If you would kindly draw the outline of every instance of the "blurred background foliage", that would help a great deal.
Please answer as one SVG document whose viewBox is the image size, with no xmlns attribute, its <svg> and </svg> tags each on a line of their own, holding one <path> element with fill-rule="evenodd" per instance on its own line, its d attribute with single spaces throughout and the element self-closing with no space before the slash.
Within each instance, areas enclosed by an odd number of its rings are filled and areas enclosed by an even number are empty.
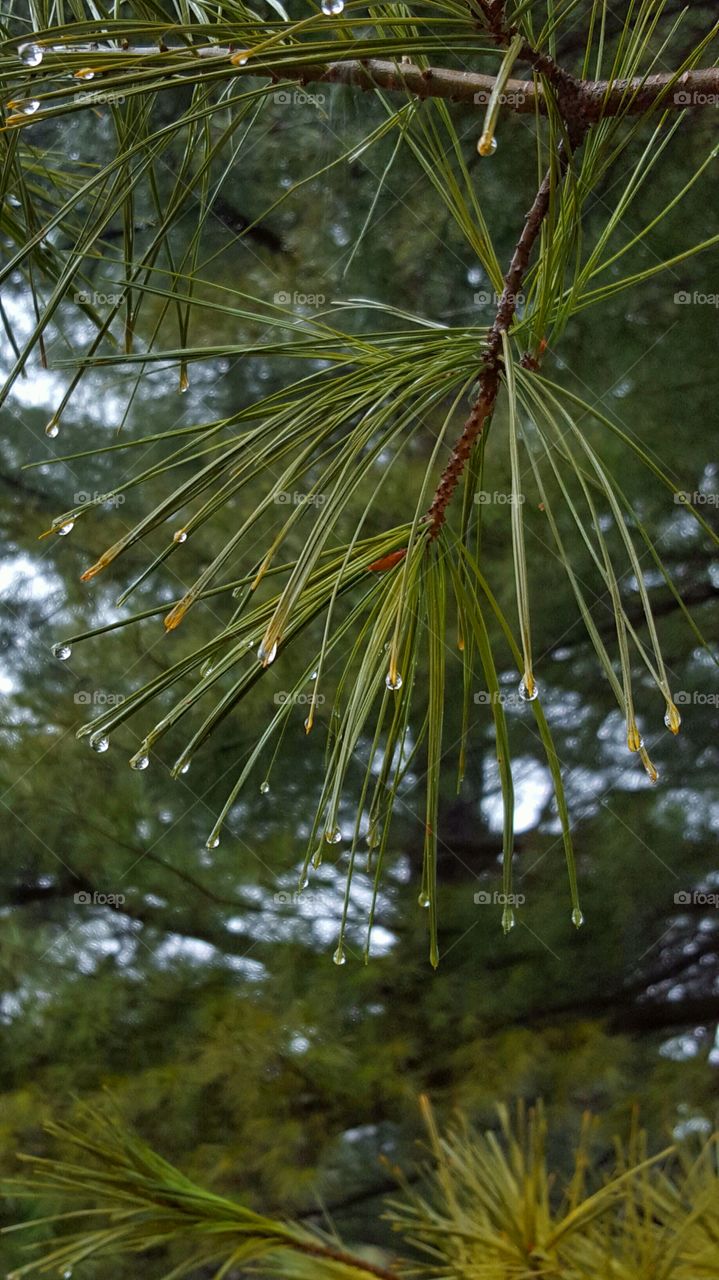
<svg viewBox="0 0 719 1280">
<path fill-rule="evenodd" d="M 15 1173 L 15 1151 L 45 1152 L 44 1119 L 70 1117 L 109 1088 L 122 1116 L 186 1172 L 265 1212 L 288 1212 L 312 1224 L 328 1212 L 346 1238 L 381 1243 L 387 1236 L 376 1210 L 398 1164 L 411 1165 L 421 1130 L 416 1097 L 428 1091 L 440 1118 L 460 1106 L 473 1121 L 491 1122 L 497 1099 L 546 1097 L 558 1156 L 585 1106 L 601 1112 L 598 1144 L 627 1129 L 636 1103 L 654 1141 L 714 1126 L 719 1062 L 719 960 L 716 905 L 675 898 L 696 889 L 719 893 L 715 852 L 719 715 L 715 672 L 660 584 L 655 599 L 674 688 L 692 693 L 677 741 L 658 730 L 648 738 L 661 778 L 653 788 L 623 751 L 623 727 L 582 630 L 561 566 L 552 557 L 539 505 L 526 514 L 537 665 L 570 799 L 586 927 L 577 932 L 570 924 L 559 834 L 540 743 L 518 710 L 510 715 L 517 788 L 517 891 L 527 896 L 512 934 L 501 935 L 498 907 L 474 900 L 500 888 L 501 815 L 490 715 L 478 704 L 465 782 L 457 795 L 451 768 L 443 781 L 439 870 L 441 966 L 434 974 L 426 961 L 426 919 L 416 904 L 424 819 L 412 776 L 403 789 L 369 967 L 360 961 L 368 880 L 359 874 L 344 968 L 332 966 L 345 870 L 340 845 L 298 897 L 295 885 L 322 767 L 321 744 L 305 737 L 300 706 L 267 792 L 246 791 L 217 850 L 203 848 L 219 804 L 287 682 L 282 663 L 197 757 L 189 774 L 172 782 L 161 757 L 142 775 L 126 768 L 138 739 L 128 726 L 102 757 L 74 739 L 75 729 L 142 672 L 161 671 L 182 645 L 153 619 L 78 648 L 61 664 L 49 652 L 64 635 L 115 616 L 114 599 L 145 553 L 87 589 L 79 584 L 80 571 L 140 513 L 147 491 L 81 522 L 68 538 L 37 542 L 39 533 L 81 493 L 102 493 L 142 465 L 133 449 L 49 467 L 51 457 L 223 415 L 297 374 L 292 359 L 209 359 L 192 367 L 190 391 L 179 396 L 176 373 L 94 370 L 86 374 L 55 442 L 43 433 L 68 376 L 51 367 L 77 347 L 79 314 L 61 307 L 48 339 L 49 370 L 33 363 L 2 410 L 2 827 L 0 985 L 0 1174 Z M 242 239 L 237 233 L 298 178 L 363 136 L 376 105 L 366 96 L 325 85 L 318 101 L 270 102 L 258 142 L 234 173 L 204 241 L 204 278 L 272 300 L 277 293 L 372 298 L 449 323 L 489 322 L 486 284 L 440 202 L 407 156 L 400 157 L 379 194 L 369 237 L 350 261 L 392 141 L 311 183 Z M 677 292 L 719 293 L 717 250 L 573 320 L 546 368 L 651 448 L 682 489 L 718 496 L 719 478 L 710 447 L 716 396 L 716 311 L 674 302 Z M 606 432 L 601 446 L 660 546 L 705 635 L 717 636 L 719 564 L 686 514 Z M 532 140 L 522 119 L 503 120 L 498 154 L 479 170 L 471 112 L 459 112 L 459 127 L 504 259 L 530 195 Z M 61 149 L 73 175 L 93 163 L 113 125 L 100 106 L 35 133 L 38 146 Z M 640 251 L 643 266 L 705 236 L 719 186 L 715 167 L 694 199 Z M 508 507 L 487 504 L 482 548 L 503 604 L 512 609 L 513 589 Z M 694 173 L 717 125 L 709 111 L 684 122 L 669 151 L 678 178 Z M 198 310 L 191 335 L 197 345 L 248 339 L 248 325 Z M 3 305 L 21 328 L 32 323 L 27 286 L 18 278 L 3 289 Z M 404 519 L 407 477 L 394 471 L 385 489 L 387 510 Z M 184 549 L 187 583 L 211 556 L 202 531 Z M 663 191 L 648 185 L 632 218 L 646 220 L 664 201 Z M 487 492 L 508 493 L 509 474 L 488 455 Z M 137 1269 L 112 1262 L 82 1275 L 124 1280 Z M 211 604 L 196 608 L 194 641 L 215 627 Z M 405 465 L 422 473 L 430 444 L 419 435 Z M 20 1242 L 10 1236 L 0 1247 L 8 1271 L 21 1262 Z M 1 1211 L 4 1225 L 31 1212 L 11 1196 Z M 116 908 L 75 900 L 94 893 L 123 896 Z M 178 594 L 177 555 L 163 585 L 167 600 Z M 244 513 L 231 504 L 223 511 L 227 537 Z M 165 93 L 155 109 L 170 119 L 177 104 Z M 139 588 L 136 607 L 155 600 L 155 588 Z M 154 215 L 138 209 L 139 238 Z M 111 291 L 106 264 L 94 287 Z M 597 626 L 613 624 L 599 599 Z M 609 183 L 596 208 L 613 202 Z M 161 455 L 148 446 L 142 466 Z M 716 505 L 701 511 L 715 525 Z"/>
</svg>

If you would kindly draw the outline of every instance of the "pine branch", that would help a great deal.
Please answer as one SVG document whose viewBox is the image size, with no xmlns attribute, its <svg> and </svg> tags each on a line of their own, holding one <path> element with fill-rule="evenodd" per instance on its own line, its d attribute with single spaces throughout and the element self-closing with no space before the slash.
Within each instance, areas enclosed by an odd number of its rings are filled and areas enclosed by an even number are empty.
<svg viewBox="0 0 719 1280">
<path fill-rule="evenodd" d="M 438 536 L 445 521 L 448 507 L 476 440 L 493 413 L 500 385 L 502 334 L 508 332 L 515 314 L 517 301 L 532 252 L 549 208 L 554 176 L 551 168 L 545 175 L 525 220 L 524 228 L 515 248 L 504 282 L 504 287 L 493 324 L 489 332 L 479 382 L 479 394 L 439 481 L 427 515 L 430 540 Z M 560 182 L 568 170 L 570 151 L 563 145 L 559 148 L 558 163 Z M 575 146 L 581 144 L 583 127 L 578 124 L 574 139 Z"/>
<path fill-rule="evenodd" d="M 390 92 L 409 93 L 421 100 L 435 98 L 461 104 L 485 106 L 495 84 L 495 76 L 438 66 L 425 67 L 384 59 L 351 59 L 325 62 L 295 58 L 290 51 L 274 61 L 250 58 L 245 65 L 227 67 L 228 78 L 263 75 L 279 82 L 296 81 L 306 87 L 312 84 L 339 84 L 365 91 L 380 89 Z M 620 115 L 637 117 L 659 105 L 665 110 L 698 110 L 715 105 L 719 97 L 719 68 L 711 67 L 614 80 L 577 80 L 547 56 L 525 44 L 519 55 L 559 90 L 558 103 L 571 111 L 571 105 L 580 102 L 584 117 L 589 124 Z M 507 81 L 503 109 L 521 115 L 549 114 L 548 95 L 541 80 L 511 78 Z M 234 50 L 229 46 L 212 45 L 179 55 L 176 49 L 165 51 L 172 64 L 172 83 L 185 71 L 196 76 L 198 60 L 228 64 Z M 152 71 L 162 74 L 162 61 L 155 46 L 145 46 L 103 54 L 102 76 L 125 73 L 124 63 L 132 63 L 135 71 L 137 58 L 152 58 Z M 6 127 L 24 127 L 32 122 L 23 114 L 6 117 Z M 59 56 L 64 50 L 50 47 L 46 53 Z M 33 116 L 35 122 L 43 116 Z"/>
</svg>

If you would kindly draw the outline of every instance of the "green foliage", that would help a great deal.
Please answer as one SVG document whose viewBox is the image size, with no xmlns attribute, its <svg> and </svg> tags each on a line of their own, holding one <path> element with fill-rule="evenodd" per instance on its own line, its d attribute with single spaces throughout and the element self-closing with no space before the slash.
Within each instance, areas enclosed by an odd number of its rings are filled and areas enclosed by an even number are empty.
<svg viewBox="0 0 719 1280">
<path fill-rule="evenodd" d="M 552 1170 L 547 1157 L 547 1130 L 543 1111 L 519 1109 L 515 1125 L 500 1108 L 500 1129 L 479 1133 L 457 1124 L 441 1137 L 427 1102 L 423 1102 L 432 1160 L 419 1191 L 408 1187 L 405 1201 L 392 1204 L 391 1218 L 396 1231 L 430 1261 L 388 1259 L 381 1265 L 367 1253 L 347 1251 L 337 1239 L 255 1213 L 196 1185 L 106 1114 L 88 1114 L 82 1130 L 52 1125 L 51 1134 L 75 1153 L 74 1159 L 27 1156 L 30 1176 L 15 1188 L 80 1206 L 45 1219 L 58 1233 L 51 1247 L 12 1274 L 17 1277 L 71 1268 L 87 1260 L 158 1252 L 172 1261 L 162 1280 L 176 1280 L 207 1265 L 218 1280 L 249 1263 L 254 1273 L 299 1277 L 379 1277 L 423 1274 L 450 1280 L 520 1280 L 539 1274 L 557 1280 L 583 1280 L 603 1276 L 642 1280 L 694 1280 L 717 1271 L 717 1136 L 696 1150 L 670 1148 L 649 1157 L 644 1135 L 635 1128 L 626 1149 L 617 1144 L 611 1173 L 599 1168 L 590 1117 L 586 1114 L 571 1168 Z"/>
<path fill-rule="evenodd" d="M 255 397 L 227 416 L 145 435 L 127 448 L 162 446 L 162 457 L 100 496 L 74 503 L 51 523 L 50 535 L 88 524 L 100 502 L 138 490 L 142 512 L 82 575 L 88 581 L 134 550 L 153 549 L 119 599 L 124 602 L 151 579 L 154 601 L 134 614 L 63 638 L 61 649 L 158 614 L 171 634 L 182 624 L 181 657 L 79 731 L 100 749 L 128 718 L 153 710 L 130 763 L 141 769 L 163 741 L 185 734 L 171 768 L 178 775 L 217 730 L 263 687 L 270 664 L 300 650 L 301 666 L 226 795 L 206 843 L 213 849 L 246 781 L 280 750 L 295 702 L 310 681 L 308 734 L 321 696 L 331 705 L 324 772 L 299 883 L 301 887 L 341 833 L 339 808 L 353 795 L 346 895 L 335 958 L 340 964 L 360 841 L 367 837 L 371 932 L 397 797 L 418 760 L 426 779 L 425 842 L 419 898 L 428 909 L 430 959 L 437 964 L 437 830 L 446 705 L 444 694 L 448 634 L 457 631 L 464 689 L 480 678 L 491 708 L 504 805 L 503 890 L 513 893 L 514 777 L 499 672 L 514 661 L 546 755 L 568 869 L 573 922 L 583 922 L 569 815 L 557 752 L 534 670 L 532 564 L 525 525 L 525 500 L 540 497 L 556 555 L 625 723 L 627 746 L 655 781 L 636 703 L 637 665 L 648 670 L 670 732 L 681 723 L 640 557 L 646 552 L 676 593 L 657 543 L 605 455 L 616 427 L 591 404 L 540 372 L 541 357 L 584 310 L 642 285 L 719 242 L 714 234 L 644 264 L 645 245 L 687 203 L 717 156 L 715 142 L 675 184 L 669 157 L 684 116 L 668 100 L 678 76 L 712 60 L 718 26 L 698 30 L 687 12 L 673 18 L 664 0 L 640 0 L 611 31 L 606 4 L 510 4 L 504 17 L 511 40 L 497 40 L 487 6 L 439 0 L 423 6 L 349 5 L 341 16 L 274 5 L 270 22 L 236 0 L 210 5 L 131 5 L 124 16 L 66 5 L 34 6 L 29 21 L 11 5 L 0 55 L 3 92 L 11 104 L 2 137 L 3 230 L 16 249 L 0 272 L 0 283 L 20 271 L 31 293 L 36 321 L 23 339 L 4 318 L 16 358 L 2 394 L 7 397 L 63 308 L 75 306 L 94 328 L 85 350 L 72 350 L 70 381 L 48 427 L 51 438 L 88 370 L 122 367 L 139 380 L 172 366 L 186 390 L 190 366 L 210 358 L 293 358 L 304 372 L 287 386 Z M 377 329 L 363 325 L 369 303 L 336 303 L 312 318 L 207 277 L 201 265 L 213 208 L 258 138 L 278 86 L 311 78 L 307 65 L 351 63 L 361 58 L 487 64 L 502 85 L 519 57 L 533 67 L 546 112 L 533 120 L 534 167 L 546 175 L 546 190 L 517 280 L 527 296 L 503 326 L 447 325 L 377 303 Z M 392 141 L 383 181 L 402 153 L 417 162 L 493 289 L 501 289 L 503 248 L 491 230 L 454 112 L 444 100 L 409 94 L 400 83 L 376 86 L 366 128 L 354 145 L 293 184 L 292 191 Z M 509 526 L 517 621 L 482 553 L 481 450 L 507 464 L 512 481 Z M 584 34 L 580 53 L 569 54 L 574 74 L 632 82 L 617 108 L 575 133 L 552 65 L 579 20 Z M 427 516 L 476 376 L 495 381 L 481 443 L 457 470 L 461 496 L 440 529 Z M 54 143 L 58 123 L 101 106 L 112 123 L 110 154 L 69 169 Z M 163 589 L 184 545 L 208 527 L 208 561 L 178 598 Z M 413 489 L 387 519 L 386 488 L 420 447 L 425 449 Z M 621 432 L 622 443 L 672 495 L 685 488 L 641 444 Z M 615 635 L 599 635 L 582 575 L 587 567 L 597 593 L 610 599 Z M 667 201 L 629 230 L 649 182 L 668 187 Z M 664 90 L 644 109 L 634 109 L 648 76 L 672 64 Z M 191 341 L 207 319 L 229 324 L 233 336 L 222 344 Z M 196 606 L 210 600 L 218 620 L 212 636 L 195 641 Z M 640 587 L 641 619 L 628 617 L 625 582 L 633 574 Z M 93 301 L 97 280 L 112 281 L 113 300 L 101 314 Z M 220 517 L 240 497 L 250 499 L 229 535 Z M 486 141 L 499 129 L 496 93 L 483 125 Z M 610 206 L 601 195 L 614 182 L 622 189 Z M 470 721 L 464 714 L 460 754 L 466 755 Z M 281 206 L 283 193 L 243 233 Z M 689 504 L 707 539 L 717 536 Z M 504 929 L 516 921 L 505 898 Z"/>
</svg>

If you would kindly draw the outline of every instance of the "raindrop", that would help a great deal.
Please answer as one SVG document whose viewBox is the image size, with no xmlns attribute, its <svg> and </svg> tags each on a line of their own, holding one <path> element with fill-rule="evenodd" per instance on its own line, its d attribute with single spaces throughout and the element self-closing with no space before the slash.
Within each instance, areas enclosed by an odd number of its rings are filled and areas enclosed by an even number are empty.
<svg viewBox="0 0 719 1280">
<path fill-rule="evenodd" d="M 74 520 L 69 520 L 64 522 L 55 528 L 55 532 L 60 536 L 68 536 L 74 527 Z"/>
<path fill-rule="evenodd" d="M 219 835 L 213 834 L 206 840 L 206 849 L 216 849 L 220 843 L 220 839 Z"/>
<path fill-rule="evenodd" d="M 258 648 L 257 653 L 258 660 L 262 663 L 263 666 L 269 666 L 275 659 L 277 651 L 277 643 L 275 642 L 269 650 L 261 643 Z"/>
<path fill-rule="evenodd" d="M 137 771 L 144 771 L 149 765 L 149 758 L 147 755 L 138 753 L 130 759 L 129 763 L 131 768 Z"/>
<path fill-rule="evenodd" d="M 580 928 L 584 922 L 584 916 L 580 908 L 578 906 L 573 909 L 571 917 L 572 921 L 576 928 Z"/>
<path fill-rule="evenodd" d="M 333 845 L 340 843 L 342 838 L 341 830 L 337 827 L 333 828 L 333 829 L 325 831 L 324 837 L 326 842 Z"/>
<path fill-rule="evenodd" d="M 322 11 L 325 16 L 336 16 L 342 13 L 344 9 L 344 0 L 321 0 L 321 7 Z"/>
<path fill-rule="evenodd" d="M 32 115 L 40 108 L 40 102 L 36 99 L 28 99 L 21 102 L 17 103 L 17 109 L 24 115 Z"/>
<path fill-rule="evenodd" d="M 397 691 L 401 688 L 403 683 L 401 675 L 397 672 L 389 672 L 386 677 L 385 680 L 386 687 L 391 691 Z"/>
<path fill-rule="evenodd" d="M 95 77 L 95 72 L 89 68 L 83 68 L 74 73 L 75 77 L 76 78 L 89 81 Z"/>
<path fill-rule="evenodd" d="M 70 645 L 65 643 L 57 643 L 52 648 L 52 655 L 59 660 L 64 661 L 70 658 L 72 650 Z"/>
<path fill-rule="evenodd" d="M 188 760 L 183 763 L 179 770 L 179 774 L 183 775 L 189 772 L 190 768 L 190 761 Z"/>
<path fill-rule="evenodd" d="M 317 679 L 318 675 L 318 670 L 314 670 L 311 674 L 310 679 L 310 681 L 313 681 Z"/>
<path fill-rule="evenodd" d="M 103 753 L 107 751 L 110 745 L 109 738 L 100 732 L 97 732 L 89 737 L 89 745 L 96 753 Z"/>
<path fill-rule="evenodd" d="M 532 684 L 531 693 L 525 679 L 523 677 L 518 687 L 518 693 L 521 700 L 526 701 L 534 701 L 538 696 L 538 692 L 539 692 L 537 683 L 533 679 Z"/>
<path fill-rule="evenodd" d="M 681 716 L 676 706 L 672 704 L 668 706 L 664 716 L 664 724 L 674 734 L 678 733 L 681 725 Z"/>
<path fill-rule="evenodd" d="M 424 891 L 419 893 L 418 900 L 418 904 L 421 908 L 425 909 L 429 908 L 431 904 L 431 900 L 428 894 Z"/>
<path fill-rule="evenodd" d="M 346 964 L 346 957 L 344 949 L 342 945 L 338 945 L 333 955 L 333 962 L 339 966 Z"/>
<path fill-rule="evenodd" d="M 242 66 L 246 65 L 248 58 L 248 51 L 239 51 L 233 55 L 231 61 L 237 65 Z"/>
<path fill-rule="evenodd" d="M 507 906 L 503 909 L 502 918 L 502 928 L 505 934 L 509 933 L 515 926 L 516 921 L 514 911 L 511 907 Z"/>
<path fill-rule="evenodd" d="M 298 882 L 298 886 L 300 893 L 307 887 L 309 883 L 309 878 L 305 875 L 300 875 Z"/>
<path fill-rule="evenodd" d="M 45 428 L 45 435 L 53 439 L 57 437 L 59 433 L 59 426 L 55 418 L 50 420 Z"/>
<path fill-rule="evenodd" d="M 71 1267 L 66 1267 L 61 1273 L 63 1280 L 72 1280 L 73 1272 Z"/>
<path fill-rule="evenodd" d="M 261 794 L 267 794 L 270 790 L 270 785 L 269 781 L 265 779 L 260 785 L 259 789 Z"/>
<path fill-rule="evenodd" d="M 484 157 L 492 155 L 496 152 L 498 144 L 495 137 L 487 138 L 483 135 L 479 140 L 477 146 L 478 153 Z"/>
<path fill-rule="evenodd" d="M 312 865 L 314 869 L 319 869 L 322 864 L 323 858 L 323 852 L 321 844 L 312 855 Z"/>
<path fill-rule="evenodd" d="M 367 832 L 366 840 L 367 846 L 371 850 L 380 846 L 380 837 L 376 826 L 374 823 Z"/>
<path fill-rule="evenodd" d="M 185 529 L 179 529 L 173 533 L 173 542 L 178 543 L 184 543 L 187 539 L 188 535 Z"/>
<path fill-rule="evenodd" d="M 18 54 L 22 62 L 28 66 L 37 66 L 43 61 L 43 51 L 41 47 L 35 44 L 30 43 L 19 46 L 18 50 Z"/>
</svg>

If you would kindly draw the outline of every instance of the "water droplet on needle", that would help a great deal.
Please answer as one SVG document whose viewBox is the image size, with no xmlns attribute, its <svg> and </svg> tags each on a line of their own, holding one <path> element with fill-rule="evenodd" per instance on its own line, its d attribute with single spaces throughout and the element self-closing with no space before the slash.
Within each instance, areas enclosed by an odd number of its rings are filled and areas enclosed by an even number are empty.
<svg viewBox="0 0 719 1280">
<path fill-rule="evenodd" d="M 43 51 L 41 47 L 32 43 L 27 43 L 18 47 L 18 55 L 23 63 L 28 66 L 39 66 L 43 59 Z"/>
<path fill-rule="evenodd" d="M 264 667 L 269 666 L 275 659 L 277 651 L 277 643 L 275 642 L 269 650 L 261 643 L 258 648 L 257 653 L 258 660 L 261 662 Z"/>
<path fill-rule="evenodd" d="M 70 645 L 61 642 L 54 645 L 51 651 L 53 656 L 59 660 L 64 661 L 70 658 L 72 650 Z"/>
<path fill-rule="evenodd" d="M 335 16 L 339 15 L 343 12 L 345 5 L 344 0 L 321 0 L 321 7 L 322 11 L 325 16 Z"/>
</svg>

